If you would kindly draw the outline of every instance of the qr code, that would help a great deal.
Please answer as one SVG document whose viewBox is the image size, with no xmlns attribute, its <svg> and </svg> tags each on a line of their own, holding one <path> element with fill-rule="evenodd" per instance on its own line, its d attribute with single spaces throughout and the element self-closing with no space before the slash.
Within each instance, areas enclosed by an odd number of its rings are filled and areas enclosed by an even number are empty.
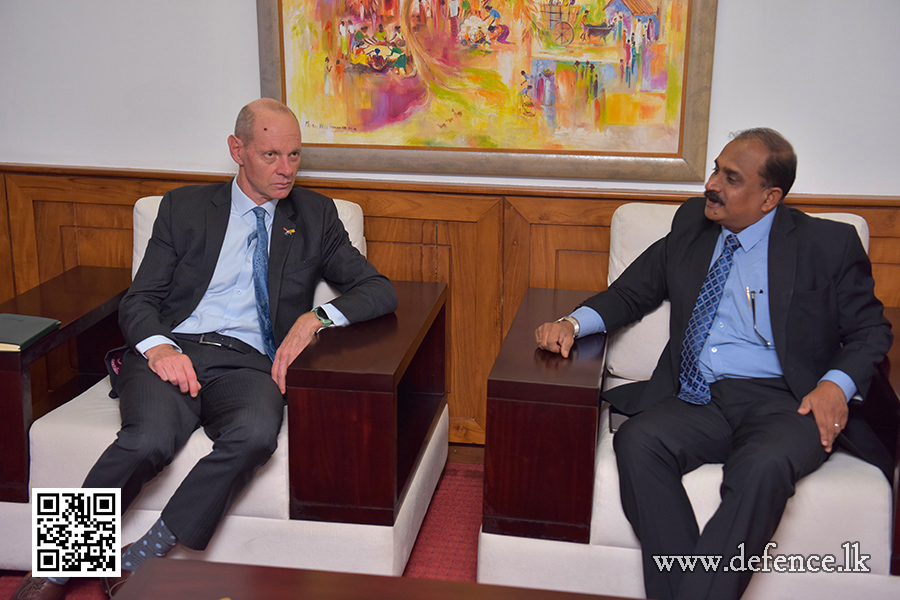
<svg viewBox="0 0 900 600">
<path fill-rule="evenodd" d="M 120 576 L 121 502 L 120 489 L 93 488 L 76 489 L 58 488 L 33 488 L 32 493 L 32 520 L 33 526 L 32 569 L 35 576 L 51 577 Z"/>
</svg>

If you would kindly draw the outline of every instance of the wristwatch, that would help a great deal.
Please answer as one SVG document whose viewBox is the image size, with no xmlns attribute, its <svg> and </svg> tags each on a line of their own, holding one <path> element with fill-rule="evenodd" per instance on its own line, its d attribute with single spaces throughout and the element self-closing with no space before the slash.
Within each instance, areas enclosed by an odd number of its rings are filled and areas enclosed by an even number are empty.
<svg viewBox="0 0 900 600">
<path fill-rule="evenodd" d="M 569 321 L 573 326 L 574 330 L 573 335 L 574 338 L 578 338 L 580 331 L 580 323 L 574 317 L 570 316 L 564 316 L 555 322 L 559 323 L 563 321 Z"/>
<path fill-rule="evenodd" d="M 322 328 L 331 327 L 334 323 L 328 316 L 324 309 L 320 305 L 312 310 L 313 314 L 318 318 L 321 323 Z"/>
</svg>

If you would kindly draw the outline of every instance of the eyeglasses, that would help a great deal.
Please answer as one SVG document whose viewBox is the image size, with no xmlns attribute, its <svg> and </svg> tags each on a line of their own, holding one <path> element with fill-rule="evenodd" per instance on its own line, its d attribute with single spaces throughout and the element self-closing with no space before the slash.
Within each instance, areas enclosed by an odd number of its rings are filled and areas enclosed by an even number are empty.
<svg viewBox="0 0 900 600">
<path fill-rule="evenodd" d="M 759 331 L 757 327 L 756 308 L 756 296 L 757 292 L 751 290 L 747 286 L 746 291 L 748 300 L 748 304 L 752 313 L 753 319 L 753 328 L 758 337 L 761 339 L 766 347 L 772 346 L 772 343 L 765 338 Z"/>
</svg>

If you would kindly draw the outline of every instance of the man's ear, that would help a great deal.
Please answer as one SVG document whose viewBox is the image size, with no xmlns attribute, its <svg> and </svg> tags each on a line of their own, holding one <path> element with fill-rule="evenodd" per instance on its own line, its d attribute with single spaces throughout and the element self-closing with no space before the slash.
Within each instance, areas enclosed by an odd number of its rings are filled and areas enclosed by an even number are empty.
<svg viewBox="0 0 900 600">
<path fill-rule="evenodd" d="M 244 162 L 243 151 L 243 145 L 240 139 L 233 135 L 230 135 L 227 141 L 231 157 L 239 166 L 243 166 Z"/>
<path fill-rule="evenodd" d="M 783 197 L 783 193 L 781 187 L 770 187 L 765 190 L 765 199 L 762 208 L 765 213 L 767 213 L 777 208 Z"/>
</svg>

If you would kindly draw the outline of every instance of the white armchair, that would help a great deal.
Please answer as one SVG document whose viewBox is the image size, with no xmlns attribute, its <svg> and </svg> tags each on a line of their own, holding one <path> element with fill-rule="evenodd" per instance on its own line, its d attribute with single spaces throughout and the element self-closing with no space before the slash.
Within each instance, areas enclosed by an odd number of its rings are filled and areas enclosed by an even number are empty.
<svg viewBox="0 0 900 600">
<path fill-rule="evenodd" d="M 555 436 L 547 423 L 553 413 L 543 412 L 545 439 L 521 440 L 515 428 L 490 421 L 492 401 L 510 403 L 510 397 L 492 399 L 490 379 L 486 448 L 485 517 L 479 542 L 478 582 L 644 598 L 640 544 L 622 510 L 607 406 L 601 407 L 595 436 L 593 476 L 581 491 L 592 498 L 584 529 L 589 529 L 578 542 L 577 510 L 559 508 L 563 505 L 577 507 L 575 499 L 567 496 L 568 490 L 545 492 L 546 478 L 536 472 L 508 473 L 529 463 L 500 464 L 506 448 L 515 447 L 520 455 L 535 457 L 548 452 L 548 445 L 564 445 L 554 453 L 566 455 L 573 429 Z M 745 598 L 793 598 L 900 597 L 900 577 L 890 575 L 894 528 L 894 499 L 896 493 L 879 469 L 839 449 L 820 469 L 800 481 L 773 539 L 777 544 L 776 554 L 809 556 L 831 554 L 843 565 L 845 542 L 855 542 L 868 559 L 869 573 L 756 573 Z M 649 378 L 668 337 L 668 302 L 652 313 L 607 339 L 604 373 L 596 372 L 597 391 Z M 622 205 L 612 217 L 608 280 L 613 281 L 643 250 L 667 233 L 677 206 L 637 203 Z M 718 507 L 723 467 L 710 464 L 685 475 L 683 480 L 701 529 Z M 550 389 L 563 387 L 568 377 L 584 377 L 581 364 L 592 364 L 591 351 L 580 347 L 588 338 L 577 341 L 571 365 L 564 365 L 561 357 L 544 357 L 545 363 L 531 362 L 541 372 L 529 374 L 530 381 Z M 561 306 L 557 300 L 530 290 L 519 312 L 530 311 L 532 323 L 514 323 L 497 361 L 509 364 L 516 349 L 507 347 L 519 334 L 517 327 L 530 329 L 572 310 L 575 305 Z M 868 248 L 868 228 L 863 218 L 848 214 L 816 215 L 855 224 L 864 246 Z M 528 506 L 499 507 L 510 496 L 508 488 L 515 488 L 517 496 L 527 497 L 531 488 L 536 499 Z M 533 536 L 507 533 L 525 530 L 522 515 L 545 526 Z M 889 410 L 898 413 L 896 395 Z M 495 366 L 498 380 L 507 377 Z M 545 313 L 536 319 L 538 304 Z"/>
<path fill-rule="evenodd" d="M 377 525 L 291 518 L 288 420 L 285 416 L 276 451 L 232 506 L 206 551 L 199 553 L 179 547 L 169 556 L 198 558 L 213 561 L 401 576 L 447 457 L 448 415 L 445 401 L 436 404 L 434 423 L 421 445 L 407 487 L 402 490 L 392 525 Z M 110 385 L 107 378 L 76 398 L 36 420 L 30 429 L 30 489 L 46 487 L 78 487 L 102 451 L 113 441 L 120 425 L 118 401 L 109 398 Z M 195 462 L 211 451 L 211 442 L 201 428 L 197 430 L 171 463 L 157 478 L 147 485 L 123 519 L 123 540 L 137 539 L 155 521 L 167 501 Z M 25 570 L 31 569 L 31 503 L 0 502 L 0 569 Z M 139 268 L 162 196 L 141 198 L 134 207 L 134 236 L 133 273 Z M 362 211 L 357 204 L 335 199 L 339 215 L 355 247 L 366 254 Z M 315 291 L 315 305 L 325 303 L 338 295 L 324 280 Z M 392 314 L 381 319 L 395 319 Z"/>
</svg>

